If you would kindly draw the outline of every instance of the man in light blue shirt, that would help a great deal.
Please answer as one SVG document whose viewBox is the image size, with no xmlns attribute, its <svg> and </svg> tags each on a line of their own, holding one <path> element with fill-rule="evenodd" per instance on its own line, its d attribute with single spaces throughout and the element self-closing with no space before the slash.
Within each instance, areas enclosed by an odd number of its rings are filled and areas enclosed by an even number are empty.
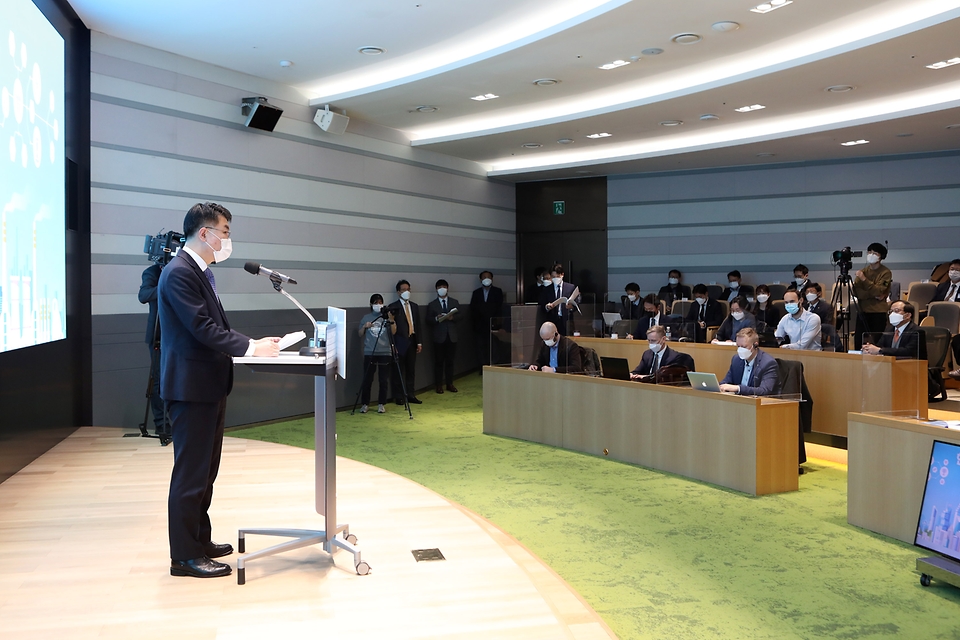
<svg viewBox="0 0 960 640">
<path fill-rule="evenodd" d="M 794 289 L 784 294 L 784 302 L 787 313 L 781 319 L 775 332 L 775 336 L 779 338 L 789 337 L 789 344 L 782 344 L 781 348 L 788 349 L 821 351 L 821 321 L 819 316 L 804 309 L 800 303 L 800 293 Z"/>
</svg>

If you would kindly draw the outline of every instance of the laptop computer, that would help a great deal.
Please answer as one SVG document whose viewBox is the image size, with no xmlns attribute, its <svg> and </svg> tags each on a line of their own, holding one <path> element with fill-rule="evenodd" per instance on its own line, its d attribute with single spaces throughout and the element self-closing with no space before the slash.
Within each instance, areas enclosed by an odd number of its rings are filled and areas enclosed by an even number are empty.
<svg viewBox="0 0 960 640">
<path fill-rule="evenodd" d="M 717 377 L 714 373 L 694 372 L 687 372 L 687 376 L 693 389 L 704 391 L 717 392 L 721 391 Z"/>
<path fill-rule="evenodd" d="M 611 327 L 613 326 L 615 322 L 618 322 L 622 319 L 619 313 L 603 312 L 602 313 L 603 320 L 606 326 Z"/>
<path fill-rule="evenodd" d="M 622 380 L 630 380 L 630 370 L 628 360 L 624 358 L 606 357 L 601 357 L 601 369 L 603 378 Z"/>
</svg>

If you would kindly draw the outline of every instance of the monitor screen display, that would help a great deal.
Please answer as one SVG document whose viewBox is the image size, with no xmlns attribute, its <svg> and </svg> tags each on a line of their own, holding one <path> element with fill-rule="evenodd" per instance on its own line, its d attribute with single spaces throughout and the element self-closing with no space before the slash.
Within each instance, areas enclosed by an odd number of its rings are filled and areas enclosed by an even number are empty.
<svg viewBox="0 0 960 640">
<path fill-rule="evenodd" d="M 0 353 L 66 338 L 64 98 L 64 40 L 31 0 L 3 0 L 0 4 Z"/>
<path fill-rule="evenodd" d="M 960 445 L 935 440 L 933 445 L 915 540 L 915 545 L 960 561 Z"/>
</svg>

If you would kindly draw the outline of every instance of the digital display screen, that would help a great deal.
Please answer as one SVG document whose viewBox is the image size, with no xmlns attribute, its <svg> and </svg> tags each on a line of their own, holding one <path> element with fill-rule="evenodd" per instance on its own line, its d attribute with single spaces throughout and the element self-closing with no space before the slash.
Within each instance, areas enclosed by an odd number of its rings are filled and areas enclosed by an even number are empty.
<svg viewBox="0 0 960 640">
<path fill-rule="evenodd" d="M 960 561 L 960 445 L 938 441 L 934 441 L 916 535 L 915 544 L 920 547 Z"/>
<path fill-rule="evenodd" d="M 31 0 L 3 0 L 0 4 L 0 207 L 0 352 L 31 346 L 66 338 L 64 95 L 64 40 Z"/>
</svg>

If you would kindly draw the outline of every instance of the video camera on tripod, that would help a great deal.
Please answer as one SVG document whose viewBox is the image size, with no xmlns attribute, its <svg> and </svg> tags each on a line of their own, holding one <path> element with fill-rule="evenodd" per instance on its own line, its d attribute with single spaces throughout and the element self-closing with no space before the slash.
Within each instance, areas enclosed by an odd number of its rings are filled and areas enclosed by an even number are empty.
<svg viewBox="0 0 960 640">
<path fill-rule="evenodd" d="M 143 252 L 148 255 L 148 259 L 162 267 L 166 266 L 183 245 L 185 236 L 181 233 L 172 230 L 165 233 L 161 232 L 154 236 L 146 235 Z"/>
<path fill-rule="evenodd" d="M 838 266 L 842 276 L 847 276 L 853 265 L 852 262 L 853 258 L 858 257 L 862 257 L 863 253 L 862 251 L 852 251 L 851 247 L 847 246 L 840 250 L 834 251 L 832 254 L 832 263 Z"/>
</svg>

